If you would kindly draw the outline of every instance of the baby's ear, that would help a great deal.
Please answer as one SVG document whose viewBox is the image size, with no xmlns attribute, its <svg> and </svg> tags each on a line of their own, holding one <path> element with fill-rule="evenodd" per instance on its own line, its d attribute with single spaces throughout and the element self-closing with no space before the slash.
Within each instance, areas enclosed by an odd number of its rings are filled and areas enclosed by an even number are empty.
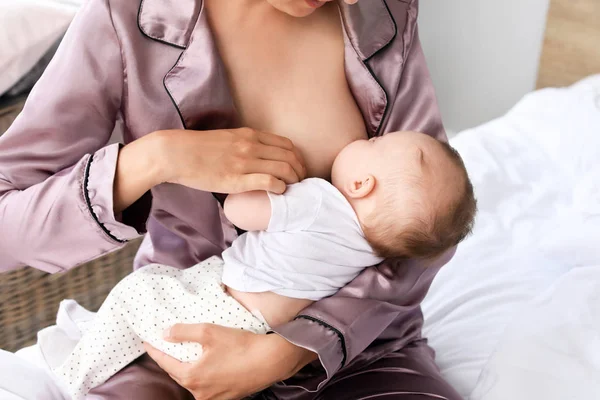
<svg viewBox="0 0 600 400">
<path fill-rule="evenodd" d="M 349 181 L 346 185 L 345 189 L 348 196 L 355 199 L 363 198 L 369 195 L 374 189 L 376 184 L 376 180 L 374 176 L 369 174 L 362 177 L 362 178 Z"/>
</svg>

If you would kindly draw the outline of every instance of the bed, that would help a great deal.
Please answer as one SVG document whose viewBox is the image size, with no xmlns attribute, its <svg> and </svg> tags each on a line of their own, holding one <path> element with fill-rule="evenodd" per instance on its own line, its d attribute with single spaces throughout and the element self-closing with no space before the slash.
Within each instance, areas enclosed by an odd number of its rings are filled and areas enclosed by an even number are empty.
<svg viewBox="0 0 600 400">
<path fill-rule="evenodd" d="M 600 2 L 596 0 L 551 0 L 538 80 L 538 91 L 528 95 L 503 117 L 459 134 L 450 140 L 463 156 L 475 186 L 480 210 L 473 235 L 462 244 L 453 260 L 439 272 L 423 304 L 425 320 L 424 334 L 436 352 L 436 360 L 443 374 L 466 400 L 597 399 L 600 388 L 600 165 L 600 40 Z"/>
<path fill-rule="evenodd" d="M 466 399 L 491 400 L 562 399 L 591 399 L 600 386 L 600 218 L 600 75 L 594 75 L 568 88 L 541 90 L 528 95 L 503 117 L 459 134 L 450 141 L 463 156 L 474 184 L 479 203 L 479 211 L 473 235 L 462 244 L 454 258 L 438 274 L 423 304 L 425 319 L 424 333 L 437 353 L 436 360 L 444 375 Z"/>
<path fill-rule="evenodd" d="M 552 0 L 537 86 L 542 89 L 527 96 L 504 117 L 460 133 L 451 142 L 463 155 L 475 185 L 480 209 L 475 232 L 460 248 L 454 259 L 440 272 L 423 304 L 425 320 L 424 333 L 437 354 L 436 360 L 443 374 L 466 400 L 592 399 L 600 390 L 600 253 L 597 245 L 600 234 L 600 106 L 600 74 L 600 53 L 597 49 L 600 42 L 600 2 L 596 0 Z M 72 297 L 88 309 L 96 309 L 112 286 L 131 269 L 131 262 L 137 246 L 137 242 L 118 252 L 64 274 L 51 276 L 31 269 L 22 269 L 0 277 L 0 348 L 15 350 L 35 341 L 35 332 L 55 321 L 58 301 Z M 0 116 L 6 125 L 18 113 L 20 101 L 15 101 Z"/>
</svg>

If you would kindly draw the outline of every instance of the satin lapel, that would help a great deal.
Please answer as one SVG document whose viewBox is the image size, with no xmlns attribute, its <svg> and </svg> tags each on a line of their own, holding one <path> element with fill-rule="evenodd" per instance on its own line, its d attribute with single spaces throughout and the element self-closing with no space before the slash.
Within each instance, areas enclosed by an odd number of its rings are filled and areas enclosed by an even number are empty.
<svg viewBox="0 0 600 400">
<path fill-rule="evenodd" d="M 392 16 L 386 4 L 385 0 L 371 0 L 367 1 L 360 1 L 353 5 L 349 5 L 342 2 L 340 8 L 347 32 L 350 41 L 363 61 L 367 60 L 390 43 L 396 35 L 396 26 Z"/>
<path fill-rule="evenodd" d="M 188 45 L 173 68 L 167 74 L 164 79 L 164 85 L 177 107 L 185 127 L 189 129 L 218 129 L 234 127 L 238 125 L 237 113 L 230 90 L 226 72 L 211 32 L 206 12 L 202 10 L 195 26 Z"/>
<path fill-rule="evenodd" d="M 368 60 L 385 47 L 395 38 L 397 29 L 391 14 L 384 0 L 365 0 L 349 6 L 343 2 L 339 5 L 344 28 L 345 54 L 345 67 L 348 84 L 358 105 L 361 110 L 369 136 L 374 136 L 380 133 L 379 129 L 387 108 L 388 101 L 386 92 L 378 79 L 368 66 Z"/>
<path fill-rule="evenodd" d="M 217 50 L 201 0 L 143 0 L 140 7 L 138 18 L 139 29 L 149 38 L 184 49 L 177 62 L 164 78 L 164 85 L 178 110 L 184 127 L 191 129 L 215 129 L 235 126 L 239 124 L 224 67 Z M 345 31 L 345 55 L 347 79 L 354 96 L 362 112 L 370 135 L 376 135 L 387 108 L 387 96 L 384 89 L 367 65 L 368 59 L 387 46 L 396 37 L 396 26 L 384 0 L 368 0 L 349 6 L 342 2 L 340 8 Z"/>
<path fill-rule="evenodd" d="M 221 60 L 209 26 L 208 19 L 201 0 L 143 0 L 141 4 L 138 19 L 140 30 L 151 39 L 184 49 L 175 65 L 168 71 L 163 80 L 164 86 L 178 111 L 184 128 L 189 129 L 204 130 L 234 127 L 238 125 L 237 113 L 232 98 L 224 66 Z"/>
<path fill-rule="evenodd" d="M 160 42 L 182 48 L 186 47 L 201 9 L 202 5 L 202 0 L 142 0 L 138 12 L 138 26 L 141 32 L 149 38 Z"/>
</svg>

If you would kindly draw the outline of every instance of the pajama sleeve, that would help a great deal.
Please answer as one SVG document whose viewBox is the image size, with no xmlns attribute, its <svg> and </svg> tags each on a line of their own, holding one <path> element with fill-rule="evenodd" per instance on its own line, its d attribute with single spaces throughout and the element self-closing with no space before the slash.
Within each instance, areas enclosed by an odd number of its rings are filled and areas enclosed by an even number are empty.
<svg viewBox="0 0 600 400">
<path fill-rule="evenodd" d="M 49 272 L 62 271 L 117 249 L 143 232 L 149 209 L 146 195 L 119 216 L 113 213 L 113 184 L 120 145 L 107 145 L 119 114 L 123 89 L 123 67 L 118 39 L 111 20 L 108 0 L 88 0 L 84 5 L 72 23 L 54 58 L 30 95 L 21 114 L 0 140 L 0 272 L 27 265 Z"/>
</svg>

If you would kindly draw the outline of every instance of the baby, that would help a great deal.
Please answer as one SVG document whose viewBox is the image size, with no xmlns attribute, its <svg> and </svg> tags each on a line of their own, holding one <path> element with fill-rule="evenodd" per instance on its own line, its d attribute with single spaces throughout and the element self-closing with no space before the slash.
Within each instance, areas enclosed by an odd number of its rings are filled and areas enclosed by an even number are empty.
<svg viewBox="0 0 600 400">
<path fill-rule="evenodd" d="M 380 137 L 352 142 L 337 155 L 332 170 L 332 184 L 322 179 L 312 178 L 290 186 L 283 195 L 252 192 L 229 196 L 224 205 L 225 214 L 235 225 L 248 231 L 235 240 L 220 258 L 214 257 L 185 270 L 153 264 L 136 271 L 118 284 L 111 292 L 73 352 L 56 372 L 73 399 L 79 399 L 143 353 L 144 341 L 184 362 L 197 360 L 202 350 L 198 343 L 173 344 L 162 340 L 162 331 L 176 323 L 214 323 L 265 334 L 271 327 L 289 321 L 312 302 L 331 295 L 356 277 L 362 270 L 387 258 L 435 258 L 456 245 L 471 232 L 477 204 L 466 170 L 458 153 L 447 144 L 417 132 L 396 132 Z"/>
</svg>

